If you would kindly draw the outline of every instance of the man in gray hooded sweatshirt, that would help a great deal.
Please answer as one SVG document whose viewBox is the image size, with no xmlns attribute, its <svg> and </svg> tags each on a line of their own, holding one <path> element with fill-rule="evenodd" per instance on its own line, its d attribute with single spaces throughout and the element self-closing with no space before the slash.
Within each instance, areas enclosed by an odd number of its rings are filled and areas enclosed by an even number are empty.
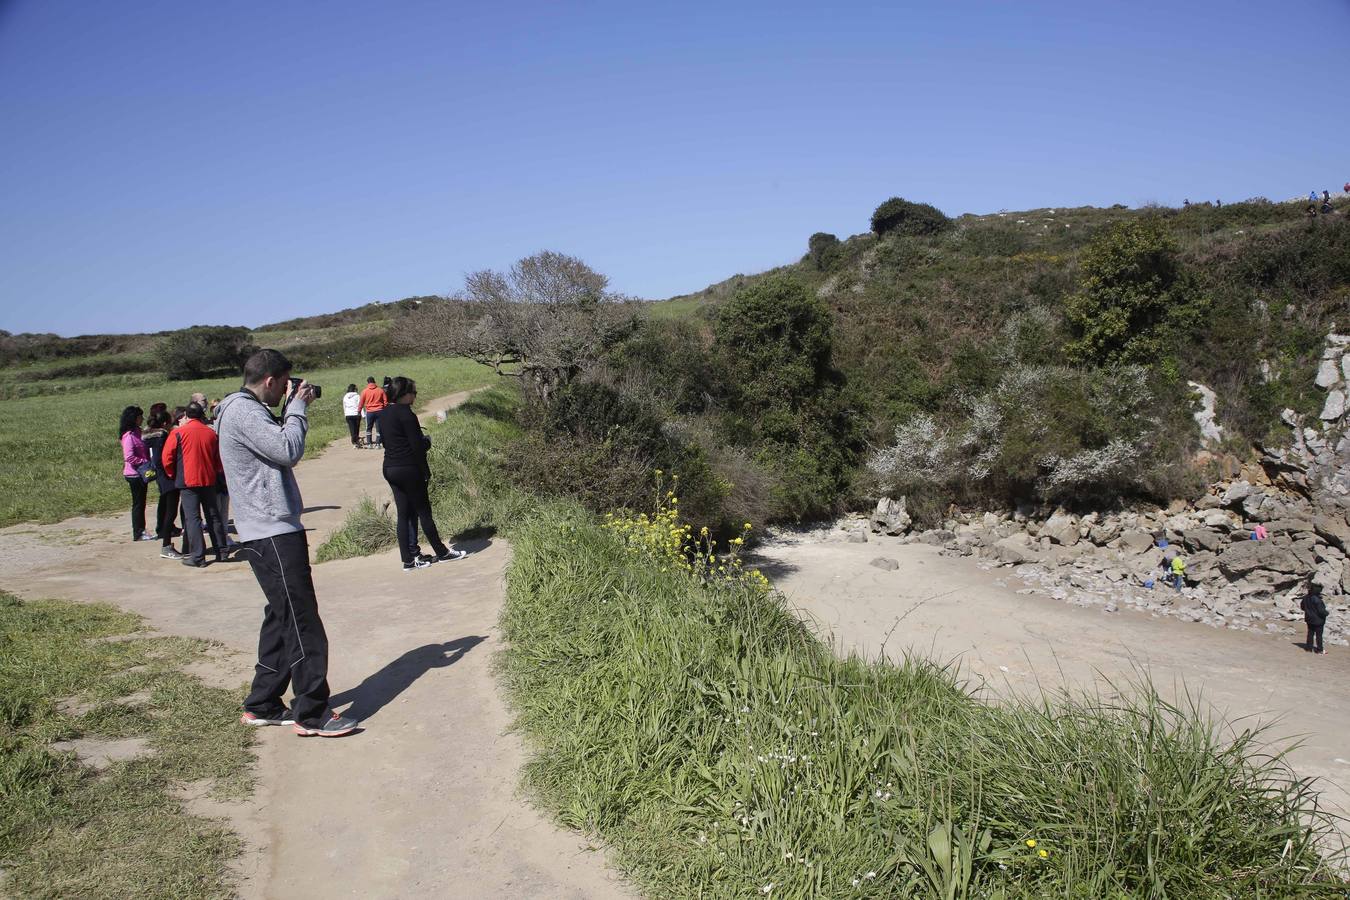
<svg viewBox="0 0 1350 900">
<path fill-rule="evenodd" d="M 260 632 L 258 660 L 241 722 L 253 726 L 292 724 L 298 735 L 333 737 L 351 733 L 358 724 L 330 710 L 327 677 L 328 645 L 313 586 L 306 536 L 301 521 L 303 506 L 293 469 L 304 455 L 308 405 L 315 391 L 303 382 L 292 391 L 290 383 L 291 363 L 278 350 L 264 349 L 253 354 L 244 365 L 244 388 L 221 401 L 215 419 L 221 457 L 230 487 L 235 525 L 242 545 L 236 554 L 248 560 L 268 602 Z M 289 685 L 293 693 L 292 710 L 286 708 L 282 698 Z M 270 410 L 289 395 L 280 419 Z"/>
</svg>

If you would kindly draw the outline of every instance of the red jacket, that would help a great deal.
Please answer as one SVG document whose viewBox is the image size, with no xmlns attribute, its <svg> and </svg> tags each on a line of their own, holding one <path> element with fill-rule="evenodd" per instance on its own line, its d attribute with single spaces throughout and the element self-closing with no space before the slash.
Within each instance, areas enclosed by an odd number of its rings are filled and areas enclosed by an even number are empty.
<svg viewBox="0 0 1350 900">
<path fill-rule="evenodd" d="M 161 462 L 165 475 L 176 480 L 177 466 L 181 461 L 183 468 L 183 485 L 192 488 L 215 486 L 219 477 L 223 474 L 217 435 L 210 427 L 200 420 L 189 419 L 184 425 L 176 429 L 166 438 Z"/>
</svg>

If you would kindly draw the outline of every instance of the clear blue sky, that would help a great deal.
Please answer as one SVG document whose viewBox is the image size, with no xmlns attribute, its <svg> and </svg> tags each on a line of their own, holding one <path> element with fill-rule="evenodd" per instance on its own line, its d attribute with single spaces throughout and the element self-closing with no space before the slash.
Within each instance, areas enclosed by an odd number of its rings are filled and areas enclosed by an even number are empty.
<svg viewBox="0 0 1350 900">
<path fill-rule="evenodd" d="M 1350 181 L 1350 2 L 893 2 L 852 6 L 821 3 L 642 3 L 243 2 L 0 0 L 0 329 L 63 333 L 156 330 L 196 323 L 258 324 L 403 296 L 456 290 L 467 270 L 502 267 L 541 248 L 577 254 L 631 295 L 660 298 L 796 259 L 812 232 L 859 233 L 878 202 L 894 194 L 933 203 L 951 214 L 1037 207 L 1304 194 Z"/>
</svg>

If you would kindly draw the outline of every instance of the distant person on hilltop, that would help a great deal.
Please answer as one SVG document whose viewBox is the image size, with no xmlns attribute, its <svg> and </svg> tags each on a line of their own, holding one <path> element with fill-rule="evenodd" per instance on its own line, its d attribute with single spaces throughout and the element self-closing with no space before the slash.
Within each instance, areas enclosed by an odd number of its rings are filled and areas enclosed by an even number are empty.
<svg viewBox="0 0 1350 900">
<path fill-rule="evenodd" d="M 1306 595 L 1301 602 L 1300 606 L 1304 614 L 1307 631 L 1306 650 L 1319 655 L 1324 655 L 1323 632 L 1328 613 L 1327 608 L 1323 599 L 1321 587 L 1315 584 L 1310 584 Z"/>
<path fill-rule="evenodd" d="M 373 433 L 378 423 L 379 414 L 387 404 L 385 393 L 376 383 L 374 376 L 368 376 L 367 384 L 361 394 L 360 410 L 364 412 L 366 423 L 366 447 L 373 447 L 375 443 Z"/>
<path fill-rule="evenodd" d="M 143 421 L 143 409 L 134 405 L 125 407 L 120 416 L 119 435 L 124 461 L 123 475 L 129 486 L 132 500 L 131 511 L 132 541 L 152 541 L 154 537 L 145 531 L 145 511 L 147 496 L 147 482 L 154 474 L 148 449 L 140 434 Z"/>
<path fill-rule="evenodd" d="M 342 399 L 343 412 L 349 431 L 352 448 L 360 448 L 360 421 L 361 395 L 357 391 L 355 383 L 349 385 Z"/>
<path fill-rule="evenodd" d="M 416 383 L 400 375 L 393 379 L 387 393 L 389 404 L 381 414 L 381 433 L 385 452 L 382 472 L 392 491 L 397 509 L 397 533 L 400 554 L 405 572 L 427 567 L 433 562 L 460 559 L 468 554 L 447 548 L 441 539 L 433 517 L 428 492 L 430 473 L 427 457 L 430 441 L 423 433 L 416 415 L 410 408 L 417 395 Z M 436 556 L 428 556 L 421 553 L 418 543 L 418 521 Z"/>
</svg>

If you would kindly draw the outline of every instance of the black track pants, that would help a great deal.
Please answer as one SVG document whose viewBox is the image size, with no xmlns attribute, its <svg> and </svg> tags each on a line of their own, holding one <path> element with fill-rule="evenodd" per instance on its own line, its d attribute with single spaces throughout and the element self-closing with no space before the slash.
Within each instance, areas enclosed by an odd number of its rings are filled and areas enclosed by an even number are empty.
<svg viewBox="0 0 1350 900">
<path fill-rule="evenodd" d="M 320 723 L 327 710 L 330 693 L 327 679 L 328 641 L 318 610 L 304 531 L 284 534 L 245 542 L 239 552 L 250 564 L 267 601 L 259 638 L 258 660 L 250 693 L 244 704 L 245 710 L 261 717 L 270 717 L 280 712 L 287 687 L 291 687 L 294 697 L 291 707 L 296 720 L 309 724 Z"/>
<path fill-rule="evenodd" d="M 145 517 L 148 487 L 139 474 L 134 476 L 124 476 L 129 486 L 132 500 L 131 507 L 131 520 L 133 536 L 133 540 L 138 540 L 145 531 Z"/>
<path fill-rule="evenodd" d="M 184 488 L 179 492 L 185 540 L 185 553 L 198 563 L 205 559 L 205 550 L 200 520 L 204 516 L 211 537 L 212 549 L 216 551 L 224 551 L 227 546 L 224 524 L 220 518 L 216 488 L 212 486 L 192 488 Z"/>
<path fill-rule="evenodd" d="M 1314 650 L 1319 653 L 1324 650 L 1323 637 L 1324 623 L 1315 624 L 1311 623 L 1306 623 L 1307 629 L 1307 639 L 1306 643 L 1309 650 Z"/>
<path fill-rule="evenodd" d="M 392 490 L 397 510 L 397 533 L 401 558 L 404 563 L 410 563 L 418 552 L 418 524 L 420 520 L 422 530 L 436 555 L 446 553 L 446 547 L 440 537 L 433 518 L 426 482 L 420 470 L 414 466 L 385 467 L 383 473 Z"/>
<path fill-rule="evenodd" d="M 180 493 L 177 489 L 160 493 L 157 508 L 157 533 L 161 540 L 163 546 L 172 546 L 174 522 L 178 515 L 180 499 Z"/>
<path fill-rule="evenodd" d="M 360 417 L 355 415 L 350 416 L 344 416 L 349 430 L 352 445 L 357 446 L 360 442 Z"/>
</svg>

